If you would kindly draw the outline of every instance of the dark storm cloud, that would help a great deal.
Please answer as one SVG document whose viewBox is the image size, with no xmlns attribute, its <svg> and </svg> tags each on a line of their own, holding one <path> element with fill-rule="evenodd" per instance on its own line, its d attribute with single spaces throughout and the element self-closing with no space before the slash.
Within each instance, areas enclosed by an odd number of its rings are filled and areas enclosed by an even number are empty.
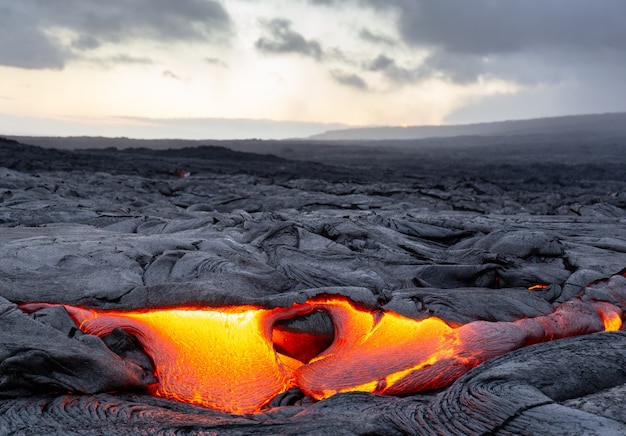
<svg viewBox="0 0 626 436">
<path fill-rule="evenodd" d="M 0 5 L 0 65 L 22 68 L 44 68 L 59 69 L 63 67 L 65 60 L 70 54 L 69 50 L 65 49 L 59 41 L 46 35 L 38 28 L 32 15 L 34 10 L 27 0 L 22 2 L 5 2 Z"/>
<path fill-rule="evenodd" d="M 227 35 L 230 30 L 230 18 L 219 2 L 210 0 L 187 0 L 176 2 L 165 0 L 110 0 L 106 1 L 84 0 L 67 0 L 62 3 L 43 0 L 21 0 L 12 2 L 5 2 L 0 7 L 0 65 L 12 66 L 20 68 L 62 68 L 67 60 L 84 52 L 108 43 L 117 43 L 139 39 L 149 39 L 161 41 L 199 41 Z M 49 29 L 60 29 L 68 32 L 72 39 L 68 46 L 60 40 L 50 35 Z"/>
<path fill-rule="evenodd" d="M 611 57 L 619 57 L 626 63 L 623 54 L 626 49 L 626 30 L 622 17 L 626 16 L 626 2 L 619 0 L 605 0 L 601 2 L 592 2 L 584 0 L 543 0 L 507 1 L 477 0 L 470 2 L 459 0 L 392 0 L 383 3 L 371 0 L 360 0 L 360 4 L 364 4 L 376 9 L 390 9 L 396 12 L 398 31 L 404 43 L 411 47 L 429 49 L 430 55 L 426 59 L 416 79 L 431 75 L 438 75 L 459 83 L 474 81 L 482 74 L 529 83 L 537 83 L 547 80 L 543 73 L 547 69 L 567 67 L 575 68 L 590 58 L 595 62 L 602 62 Z M 525 58 L 538 62 L 534 64 L 519 62 Z M 531 67 L 538 69 L 533 73 L 528 74 Z M 398 75 L 401 80 L 406 76 Z"/>
<path fill-rule="evenodd" d="M 320 60 L 323 54 L 321 46 L 317 41 L 304 39 L 304 36 L 292 29 L 292 22 L 285 19 L 276 18 L 263 23 L 264 28 L 268 32 L 269 36 L 260 38 L 256 41 L 255 46 L 258 50 L 265 53 L 274 54 L 294 53 L 313 57 Z"/>
<path fill-rule="evenodd" d="M 100 41 L 92 35 L 87 35 L 83 34 L 80 35 L 71 42 L 71 48 L 79 51 L 84 50 L 89 50 L 98 48 L 100 45 Z"/>
<path fill-rule="evenodd" d="M 358 74 L 348 73 L 338 70 L 332 70 L 330 73 L 333 78 L 340 84 L 360 90 L 367 90 L 368 86 L 364 79 L 357 75 Z"/>
<path fill-rule="evenodd" d="M 621 0 L 604 0 L 600 2 L 592 2 L 585 0 L 539 0 L 509 1 L 477 0 L 470 2 L 459 0 L 398 0 L 387 3 L 399 8 L 401 12 L 398 16 L 399 28 L 406 41 L 417 45 L 430 45 L 452 53 L 467 53 L 483 55 L 515 52 L 550 47 L 581 49 L 616 49 L 621 50 L 626 48 L 626 28 L 623 24 L 623 18 L 626 14 L 626 3 Z"/>
</svg>

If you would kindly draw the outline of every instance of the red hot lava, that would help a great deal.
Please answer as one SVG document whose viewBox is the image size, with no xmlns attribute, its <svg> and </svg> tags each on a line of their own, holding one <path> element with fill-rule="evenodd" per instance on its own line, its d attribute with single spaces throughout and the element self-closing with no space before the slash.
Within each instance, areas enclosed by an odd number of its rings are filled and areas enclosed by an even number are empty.
<svg viewBox="0 0 626 436">
<path fill-rule="evenodd" d="M 344 297 L 327 295 L 285 308 L 267 309 L 253 306 L 209 307 L 183 307 L 134 311 L 110 311 L 64 306 L 81 330 L 89 334 L 105 336 L 118 327 L 134 335 L 154 361 L 158 383 L 156 395 L 232 413 L 250 413 L 258 411 L 279 393 L 296 386 L 314 399 L 323 399 L 340 392 L 363 391 L 381 394 L 401 394 L 444 387 L 481 362 L 527 345 L 560 338 L 621 328 L 623 313 L 618 306 L 608 303 L 573 300 L 563 304 L 549 315 L 508 322 L 478 321 L 455 327 L 436 317 L 414 320 L 392 312 L 364 309 Z M 277 325 L 279 321 L 306 315 L 315 311 L 324 311 L 331 317 L 335 330 L 334 341 L 312 333 L 296 333 Z M 48 305 L 35 303 L 22 306 L 23 310 L 31 312 Z"/>
</svg>

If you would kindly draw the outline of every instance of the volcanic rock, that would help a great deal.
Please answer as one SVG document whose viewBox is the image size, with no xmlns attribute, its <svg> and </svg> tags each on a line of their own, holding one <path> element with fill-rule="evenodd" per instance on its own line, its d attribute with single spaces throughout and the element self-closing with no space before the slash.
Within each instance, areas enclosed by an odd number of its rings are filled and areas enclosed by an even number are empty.
<svg viewBox="0 0 626 436">
<path fill-rule="evenodd" d="M 512 138 L 513 150 L 504 143 L 473 138 L 474 146 L 441 148 L 396 144 L 384 153 L 372 146 L 320 144 L 309 159 L 302 151 L 311 144 L 255 144 L 272 150 L 273 156 L 249 153 L 252 144 L 160 151 L 145 149 L 55 150 L 0 139 L 0 332 L 0 434 L 152 434 L 156 432 L 288 434 L 324 433 L 355 434 L 624 434 L 626 421 L 621 405 L 626 379 L 624 331 L 589 334 L 532 345 L 483 362 L 443 389 L 399 396 L 384 396 L 361 392 L 341 393 L 317 402 L 295 388 L 280 395 L 258 414 L 235 415 L 149 395 L 155 380 L 152 360 L 128 332 L 116 331 L 104 338 L 83 334 L 60 307 L 25 313 L 17 305 L 35 303 L 63 304 L 100 309 L 128 310 L 186 305 L 213 307 L 248 304 L 266 308 L 285 307 L 322 295 L 341 295 L 367 310 L 397 313 L 416 321 L 435 316 L 456 327 L 475 321 L 510 322 L 547 316 L 565 302 L 606 302 L 624 309 L 626 253 L 626 154 L 614 152 L 622 143 L 573 141 L 571 147 L 554 139 L 539 138 L 525 150 L 522 138 Z M 334 337 L 326 315 L 288 320 L 286 329 Z M 191 176 L 180 179 L 175 172 L 187 168 Z M 577 153 L 594 146 L 593 153 Z"/>
</svg>

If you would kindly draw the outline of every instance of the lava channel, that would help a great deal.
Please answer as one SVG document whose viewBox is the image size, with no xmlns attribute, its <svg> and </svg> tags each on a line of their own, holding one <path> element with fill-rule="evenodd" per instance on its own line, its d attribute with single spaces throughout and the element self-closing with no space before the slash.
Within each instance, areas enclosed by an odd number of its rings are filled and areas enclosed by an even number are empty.
<svg viewBox="0 0 626 436">
<path fill-rule="evenodd" d="M 103 337 L 118 327 L 135 336 L 155 364 L 158 383 L 155 395 L 231 413 L 252 413 L 260 410 L 277 395 L 295 386 L 314 399 L 323 399 L 340 392 L 362 391 L 380 394 L 403 394 L 444 387 L 483 361 L 531 344 L 572 336 L 619 329 L 622 325 L 623 312 L 619 307 L 609 303 L 572 300 L 559 306 L 549 315 L 508 322 L 477 321 L 454 327 L 436 317 L 414 320 L 393 312 L 365 309 L 344 297 L 326 295 L 286 308 L 267 309 L 253 306 L 207 307 L 184 307 L 127 311 L 96 310 L 65 305 L 67 311 L 83 332 Z M 332 320 L 334 335 L 292 331 L 279 323 L 314 312 L 325 312 Z M 23 311 L 32 312 L 48 304 L 33 303 L 22 305 Z"/>
</svg>

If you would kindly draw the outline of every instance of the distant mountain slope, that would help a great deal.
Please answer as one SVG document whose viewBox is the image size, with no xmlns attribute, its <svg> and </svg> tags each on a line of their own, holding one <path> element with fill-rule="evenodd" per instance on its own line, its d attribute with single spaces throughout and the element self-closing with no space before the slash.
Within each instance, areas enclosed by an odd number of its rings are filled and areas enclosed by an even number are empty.
<svg viewBox="0 0 626 436">
<path fill-rule="evenodd" d="M 138 175 L 145 177 L 178 177 L 178 169 L 189 171 L 192 175 L 201 174 L 223 174 L 227 175 L 244 174 L 288 180 L 295 177 L 314 178 L 321 174 L 329 180 L 351 180 L 355 178 L 355 173 L 349 169 L 328 164 L 288 159 L 265 153 L 264 154 L 239 151 L 220 146 L 204 145 L 174 149 L 151 149 L 144 146 L 152 142 L 126 139 L 122 142 L 127 145 L 145 145 L 138 147 L 120 149 L 110 146 L 115 140 L 109 141 L 105 138 L 79 138 L 79 143 L 93 145 L 91 149 L 58 149 L 26 144 L 22 142 L 0 136 L 0 167 L 35 174 L 59 171 L 85 171 L 89 173 L 102 172 L 111 174 Z M 44 138 L 47 145 L 54 145 L 62 142 L 71 143 L 73 138 Z M 3 197 L 0 189 L 0 204 Z"/>
<path fill-rule="evenodd" d="M 622 113 L 614 113 L 555 117 L 461 125 L 441 126 L 380 127 L 358 128 L 328 131 L 322 134 L 311 136 L 310 139 L 323 140 L 394 140 L 434 138 L 461 136 L 516 135 L 537 134 L 549 134 L 578 133 L 588 135 L 597 135 L 626 134 L 626 112 Z"/>
</svg>

